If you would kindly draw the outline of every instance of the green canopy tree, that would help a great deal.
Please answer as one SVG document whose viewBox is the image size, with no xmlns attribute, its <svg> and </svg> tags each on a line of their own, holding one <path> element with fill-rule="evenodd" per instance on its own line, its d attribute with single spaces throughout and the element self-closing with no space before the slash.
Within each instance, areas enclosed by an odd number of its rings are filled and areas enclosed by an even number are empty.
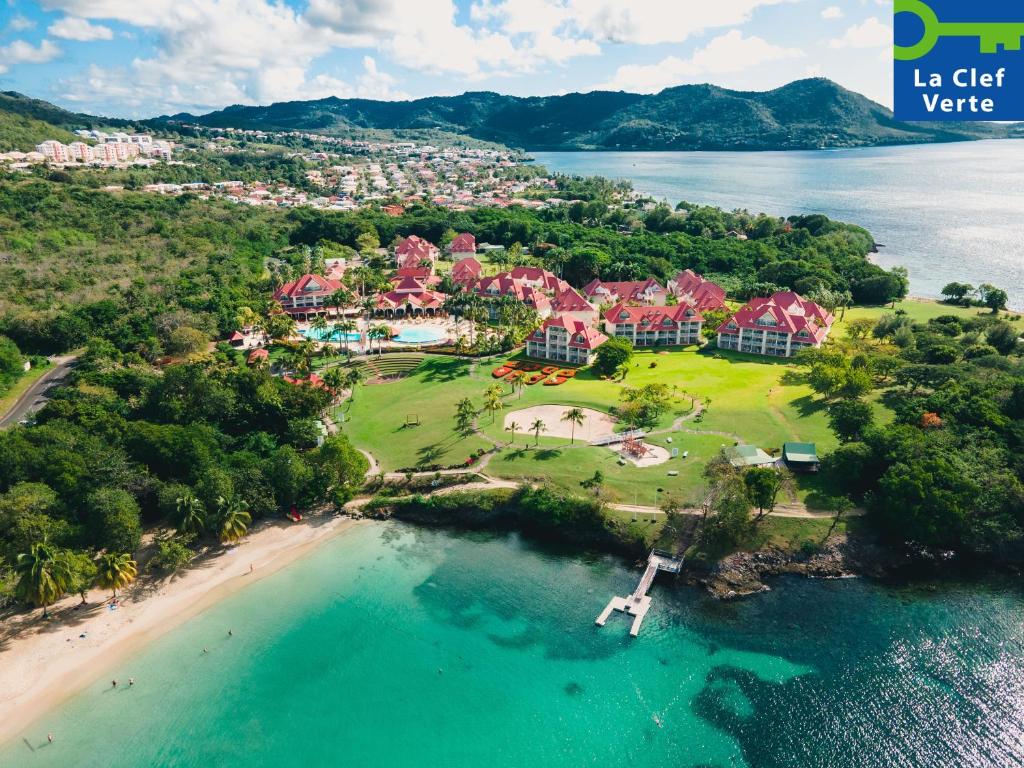
<svg viewBox="0 0 1024 768">
<path fill-rule="evenodd" d="M 129 553 L 116 554 L 112 552 L 102 556 L 98 564 L 97 585 L 104 589 L 108 588 L 112 590 L 112 598 L 116 598 L 117 589 L 122 589 L 137 578 L 137 564 Z"/>
<path fill-rule="evenodd" d="M 43 609 L 42 618 L 48 617 L 48 606 L 65 594 L 72 581 L 72 576 L 68 561 L 63 552 L 45 540 L 32 545 L 29 551 L 18 555 L 15 565 L 15 571 L 18 577 L 15 593 L 18 598 Z"/>
</svg>

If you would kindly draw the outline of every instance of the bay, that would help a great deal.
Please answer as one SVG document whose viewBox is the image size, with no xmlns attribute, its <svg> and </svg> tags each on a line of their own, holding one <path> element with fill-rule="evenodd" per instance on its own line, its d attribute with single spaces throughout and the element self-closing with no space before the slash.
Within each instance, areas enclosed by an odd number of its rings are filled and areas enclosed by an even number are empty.
<svg viewBox="0 0 1024 768">
<path fill-rule="evenodd" d="M 639 572 L 605 556 L 587 556 L 537 548 L 512 535 L 461 534 L 388 523 L 357 526 L 278 573 L 229 597 L 121 664 L 112 674 L 137 684 L 112 690 L 105 676 L 0 750 L 2 766 L 219 766 L 686 766 L 1024 766 L 1024 595 L 1019 578 L 900 586 L 858 581 L 781 580 L 770 593 L 739 602 L 719 603 L 698 590 L 655 582 L 653 608 L 636 639 L 621 616 L 598 629 L 593 619 L 611 596 L 631 592 Z"/>
<path fill-rule="evenodd" d="M 556 172 L 630 180 L 636 190 L 676 204 L 679 200 L 778 215 L 823 213 L 832 218 L 866 227 L 884 247 L 875 258 L 882 267 L 903 266 L 909 268 L 912 295 L 936 298 L 948 282 L 992 283 L 1009 292 L 1011 308 L 1024 309 L 1024 141 L 1012 140 L 826 151 L 759 152 L 532 152 L 537 162 Z"/>
</svg>

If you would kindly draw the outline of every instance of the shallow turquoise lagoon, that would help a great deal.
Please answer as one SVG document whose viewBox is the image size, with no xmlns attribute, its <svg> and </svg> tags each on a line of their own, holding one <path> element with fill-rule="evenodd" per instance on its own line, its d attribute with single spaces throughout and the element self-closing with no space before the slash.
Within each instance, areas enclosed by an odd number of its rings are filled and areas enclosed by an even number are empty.
<svg viewBox="0 0 1024 768">
<path fill-rule="evenodd" d="M 332 540 L 305 559 L 233 596 L 165 637 L 113 672 L 121 680 L 134 676 L 137 685 L 110 691 L 109 674 L 0 750 L 0 766 L 182 766 L 492 766 L 1015 766 L 1024 764 L 1024 597 L 1019 579 L 892 588 L 861 581 L 781 581 L 771 593 L 736 603 L 717 603 L 696 590 L 655 584 L 653 609 L 636 640 L 621 616 L 599 630 L 592 622 L 611 595 L 630 592 L 639 574 L 608 558 L 575 556 L 531 547 L 513 536 L 455 534 L 392 524 L 368 524 Z"/>
</svg>

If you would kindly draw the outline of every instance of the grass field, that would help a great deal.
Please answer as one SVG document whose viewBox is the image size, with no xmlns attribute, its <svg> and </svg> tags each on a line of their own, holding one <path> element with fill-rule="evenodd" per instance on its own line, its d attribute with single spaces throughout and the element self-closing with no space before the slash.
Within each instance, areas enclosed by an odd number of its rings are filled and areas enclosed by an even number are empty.
<svg viewBox="0 0 1024 768">
<path fill-rule="evenodd" d="M 661 381 L 677 389 L 672 411 L 664 416 L 650 442 L 689 453 L 686 459 L 676 458 L 655 467 L 618 466 L 616 455 L 607 449 L 542 435 L 537 446 L 533 434 L 517 434 L 515 442 L 490 459 L 487 472 L 497 477 L 528 480 L 545 479 L 579 493 L 580 483 L 599 469 L 605 475 L 603 494 L 608 500 L 653 505 L 670 493 L 687 502 L 699 499 L 702 467 L 721 447 L 742 440 L 773 452 L 788 440 L 816 442 L 820 453 L 829 451 L 837 444 L 829 429 L 825 409 L 800 380 L 793 365 L 746 355 L 701 353 L 689 347 L 664 354 L 639 350 L 624 384 L 603 380 L 586 371 L 560 387 L 527 386 L 515 394 L 507 384 L 501 412 L 481 412 L 477 423 L 483 435 L 462 436 L 455 432 L 455 404 L 466 396 L 482 409 L 482 393 L 495 381 L 489 373 L 503 358 L 477 362 L 429 356 L 406 378 L 387 384 L 359 386 L 354 401 L 343 407 L 347 420 L 343 427 L 357 445 L 373 453 L 385 471 L 426 464 L 454 464 L 463 462 L 472 451 L 498 443 L 506 446 L 513 437 L 503 429 L 504 413 L 535 405 L 550 404 L 587 407 L 607 412 L 617 404 L 622 387 Z M 706 409 L 701 423 L 685 418 L 675 430 L 673 423 L 691 413 L 695 397 Z M 419 420 L 419 426 L 405 426 L 409 416 Z M 669 478 L 670 469 L 680 474 Z"/>
<path fill-rule="evenodd" d="M 991 313 L 988 309 L 976 307 L 961 307 L 923 299 L 908 299 L 896 304 L 896 309 L 889 307 L 854 307 L 845 311 L 845 321 L 866 317 L 877 319 L 886 314 L 891 314 L 896 310 L 903 310 L 914 322 L 925 322 L 933 318 L 945 315 L 952 315 L 963 318 L 991 317 Z M 999 315 L 1024 331 L 1024 319 L 1017 313 L 1004 312 Z M 833 332 L 843 333 L 843 324 L 838 322 Z"/>
</svg>

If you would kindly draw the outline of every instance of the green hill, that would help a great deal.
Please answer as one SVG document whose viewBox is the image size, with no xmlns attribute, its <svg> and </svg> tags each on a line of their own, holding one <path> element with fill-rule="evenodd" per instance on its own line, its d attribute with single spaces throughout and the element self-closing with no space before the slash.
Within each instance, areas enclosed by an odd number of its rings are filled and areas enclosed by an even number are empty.
<svg viewBox="0 0 1024 768">
<path fill-rule="evenodd" d="M 97 117 L 65 110 L 48 102 L 31 98 L 16 92 L 0 92 L 0 151 L 30 151 L 37 144 L 47 139 L 54 139 L 65 142 L 73 141 L 77 138 L 72 134 L 71 130 L 116 127 L 127 127 L 133 124 L 129 121 Z"/>
<path fill-rule="evenodd" d="M 610 92 L 522 98 L 477 91 L 453 97 L 434 97 L 402 102 L 330 98 L 314 101 L 288 102 L 256 107 L 235 106 L 200 116 L 185 113 L 157 119 L 186 122 L 208 126 L 271 130 L 305 130 L 336 134 L 357 129 L 436 129 L 533 150 L 577 149 L 622 150 L 752 150 L 829 148 L 954 141 L 1007 137 L 1007 127 L 980 123 L 897 123 L 890 110 L 828 80 L 819 78 L 797 81 L 768 92 L 740 92 L 709 85 L 684 85 L 650 95 Z"/>
</svg>

